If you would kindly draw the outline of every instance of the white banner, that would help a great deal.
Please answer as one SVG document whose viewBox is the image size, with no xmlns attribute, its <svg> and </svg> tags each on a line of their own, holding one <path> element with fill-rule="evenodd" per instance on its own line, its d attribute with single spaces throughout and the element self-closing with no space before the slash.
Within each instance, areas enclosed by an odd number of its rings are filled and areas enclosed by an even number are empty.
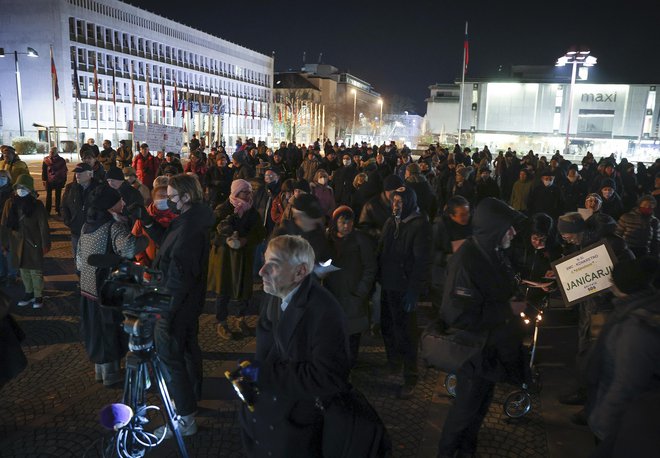
<svg viewBox="0 0 660 458">
<path fill-rule="evenodd" d="M 133 139 L 140 143 L 148 143 L 150 151 L 160 151 L 180 153 L 183 143 L 183 129 L 178 127 L 158 124 L 150 124 L 147 129 L 146 125 L 134 124 Z"/>
</svg>

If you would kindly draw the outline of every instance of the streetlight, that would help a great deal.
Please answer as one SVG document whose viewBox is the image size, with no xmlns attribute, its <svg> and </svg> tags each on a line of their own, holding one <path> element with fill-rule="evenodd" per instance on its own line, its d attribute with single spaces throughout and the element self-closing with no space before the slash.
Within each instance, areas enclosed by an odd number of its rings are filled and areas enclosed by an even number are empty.
<svg viewBox="0 0 660 458">
<path fill-rule="evenodd" d="M 383 107 L 383 100 L 381 97 L 378 101 L 380 108 L 379 127 L 378 136 L 379 134 L 379 143 L 380 143 L 382 135 L 382 127 Z"/>
<path fill-rule="evenodd" d="M 354 100 L 353 109 L 353 117 L 352 126 L 351 141 L 353 144 L 354 140 L 355 122 L 356 118 L 356 100 L 357 94 L 355 89 L 351 89 L 351 94 L 352 92 Z"/>
<path fill-rule="evenodd" d="M 597 62 L 597 58 L 590 55 L 590 50 L 584 50 L 580 51 L 569 51 L 558 59 L 555 66 L 560 67 L 567 65 L 572 65 L 572 69 L 571 82 L 569 94 L 569 108 L 567 118 L 567 129 L 565 143 L 565 154 L 568 154 L 569 150 L 569 142 L 571 118 L 573 107 L 573 92 L 576 79 L 577 66 L 581 65 L 584 67 L 593 67 Z"/>
<path fill-rule="evenodd" d="M 20 74 L 18 62 L 18 54 L 26 55 L 29 57 L 39 57 L 38 52 L 33 48 L 27 46 L 27 52 L 25 53 L 13 51 L 15 59 L 16 84 L 17 88 L 17 98 L 18 106 L 19 124 L 20 136 L 24 135 L 23 121 L 22 110 L 22 94 L 21 89 Z M 0 57 L 5 57 L 5 53 L 4 48 L 0 48 Z"/>
</svg>

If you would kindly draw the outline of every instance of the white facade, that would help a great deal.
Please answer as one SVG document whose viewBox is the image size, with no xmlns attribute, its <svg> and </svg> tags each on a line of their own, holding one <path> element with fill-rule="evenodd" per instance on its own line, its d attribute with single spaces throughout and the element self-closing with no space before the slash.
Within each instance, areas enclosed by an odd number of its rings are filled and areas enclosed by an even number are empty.
<svg viewBox="0 0 660 458">
<path fill-rule="evenodd" d="M 656 85 L 599 84 L 577 83 L 574 88 L 571 110 L 570 84 L 535 82 L 496 82 L 466 81 L 462 98 L 463 112 L 462 131 L 468 135 L 462 140 L 477 145 L 487 144 L 491 149 L 505 149 L 510 146 L 519 150 L 533 149 L 545 152 L 564 149 L 570 110 L 570 154 L 584 154 L 588 150 L 603 156 L 613 153 L 629 157 L 633 155 L 641 160 L 647 155 L 658 157 L 658 111 L 660 103 L 656 96 Z M 435 85 L 430 87 L 432 96 L 427 100 L 427 128 L 430 134 L 435 135 L 450 134 L 455 137 L 459 127 L 458 120 L 460 85 Z"/>
<path fill-rule="evenodd" d="M 130 138 L 130 121 L 184 127 L 182 111 L 173 112 L 173 93 L 176 84 L 179 101 L 187 98 L 186 137 L 195 132 L 211 141 L 224 140 L 230 147 L 237 137 L 268 140 L 272 134 L 271 113 L 273 62 L 272 58 L 116 0 L 33 0 L 27 1 L 3 0 L 0 18 L 0 46 L 5 49 L 6 57 L 0 60 L 0 134 L 2 142 L 9 143 L 19 132 L 13 51 L 25 52 L 28 45 L 39 52 L 39 59 L 19 55 L 25 135 L 36 138 L 37 130 L 32 124 L 53 126 L 49 49 L 52 44 L 59 83 L 60 99 L 55 102 L 56 125 L 61 127 L 58 139 L 75 139 L 77 127 L 81 138 L 112 139 L 115 146 L 118 139 Z M 76 63 L 82 100 L 77 104 L 74 91 L 73 76 Z M 190 117 L 190 102 L 199 102 L 207 109 Z M 94 67 L 98 81 L 98 114 L 94 85 Z M 113 101 L 113 68 L 114 69 L 116 110 Z M 148 77 L 150 97 L 146 96 Z M 209 101 L 214 111 L 208 114 Z M 163 88 L 166 106 L 163 111 Z"/>
</svg>

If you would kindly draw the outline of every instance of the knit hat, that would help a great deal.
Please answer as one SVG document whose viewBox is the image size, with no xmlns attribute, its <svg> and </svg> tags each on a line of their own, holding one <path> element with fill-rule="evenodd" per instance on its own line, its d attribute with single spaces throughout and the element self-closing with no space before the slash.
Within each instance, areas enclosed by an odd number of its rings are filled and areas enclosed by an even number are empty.
<svg viewBox="0 0 660 458">
<path fill-rule="evenodd" d="M 390 175 L 385 178 L 383 183 L 383 187 L 384 191 L 393 191 L 403 186 L 404 186 L 404 184 L 400 177 L 397 175 Z"/>
<path fill-rule="evenodd" d="M 602 204 L 603 200 L 601 196 L 599 194 L 595 193 L 591 193 L 586 196 L 585 200 L 590 198 L 596 200 L 598 203 L 598 207 L 599 209 Z"/>
<path fill-rule="evenodd" d="M 315 219 L 323 217 L 323 212 L 319 202 L 317 198 L 313 195 L 308 193 L 309 194 L 303 194 L 295 198 L 292 205 L 293 209 L 300 211 L 304 213 L 309 217 Z"/>
<path fill-rule="evenodd" d="M 309 183 L 305 180 L 304 179 L 300 179 L 295 182 L 294 186 L 294 190 L 300 190 L 305 192 L 306 193 L 310 193 L 311 191 Z"/>
<path fill-rule="evenodd" d="M 106 175 L 106 179 L 111 179 L 123 181 L 124 179 L 124 175 L 122 171 L 122 170 L 117 167 L 110 167 Z"/>
<path fill-rule="evenodd" d="M 124 176 L 136 176 L 136 172 L 134 168 L 129 166 L 122 168 L 123 177 Z"/>
<path fill-rule="evenodd" d="M 583 232 L 586 228 L 586 224 L 581 214 L 577 212 L 569 212 L 559 217 L 558 224 L 558 228 L 559 232 L 563 234 L 570 233 L 574 234 Z"/>
<path fill-rule="evenodd" d="M 599 190 L 601 190 L 606 187 L 613 188 L 611 189 L 616 189 L 616 186 L 614 180 L 609 178 L 607 178 L 602 180 L 600 185 Z"/>
<path fill-rule="evenodd" d="M 612 273 L 612 280 L 615 286 L 622 292 L 626 294 L 632 294 L 642 290 L 650 286 L 652 281 L 658 272 L 658 260 L 649 256 L 631 260 L 624 260 L 614 265 Z"/>
<path fill-rule="evenodd" d="M 34 192 L 34 181 L 32 177 L 28 174 L 21 174 L 17 179 L 14 185 L 14 188 L 16 188 L 20 185 L 28 189 L 32 192 Z"/>
<path fill-rule="evenodd" d="M 121 195 L 119 193 L 116 189 L 112 188 L 108 185 L 101 185 L 93 190 L 90 196 L 91 206 L 97 209 L 102 210 L 107 210 L 111 208 L 121 199 Z"/>
<path fill-rule="evenodd" d="M 342 216 L 348 219 L 354 219 L 354 212 L 349 206 L 345 205 L 341 205 L 334 210 L 332 214 L 332 220 L 334 224 Z"/>
</svg>

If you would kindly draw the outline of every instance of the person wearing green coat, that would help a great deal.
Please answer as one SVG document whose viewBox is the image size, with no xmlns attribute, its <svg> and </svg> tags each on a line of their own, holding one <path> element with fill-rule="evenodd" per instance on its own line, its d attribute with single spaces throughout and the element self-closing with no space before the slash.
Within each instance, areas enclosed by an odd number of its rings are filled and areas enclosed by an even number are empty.
<svg viewBox="0 0 660 458">
<path fill-rule="evenodd" d="M 25 296 L 18 302 L 18 306 L 32 305 L 35 309 L 43 307 L 43 270 L 44 258 L 51 246 L 48 223 L 48 216 L 44 206 L 36 197 L 33 179 L 28 173 L 19 176 L 14 185 L 15 194 L 4 205 L 0 227 L 0 236 L 3 251 L 11 253 L 13 265 L 20 269 L 21 279 L 25 288 Z"/>
<path fill-rule="evenodd" d="M 0 148 L 0 152 L 2 155 L 0 159 L 0 170 L 5 170 L 9 172 L 12 178 L 12 185 L 16 184 L 19 177 L 26 174 L 29 176 L 29 172 L 27 164 L 21 160 L 13 147 L 6 145 L 2 145 Z"/>
</svg>

